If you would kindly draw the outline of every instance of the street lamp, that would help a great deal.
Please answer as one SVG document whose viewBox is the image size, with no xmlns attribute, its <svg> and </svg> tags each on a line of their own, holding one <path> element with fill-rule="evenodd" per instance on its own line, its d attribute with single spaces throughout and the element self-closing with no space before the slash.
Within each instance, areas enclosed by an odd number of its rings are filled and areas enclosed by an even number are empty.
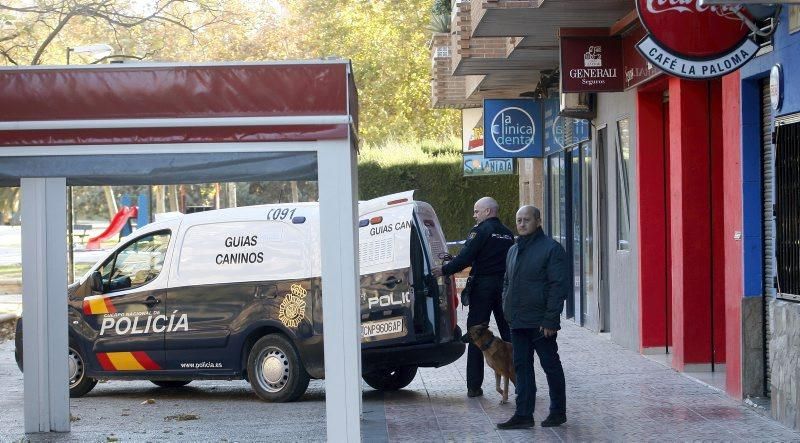
<svg viewBox="0 0 800 443">
<path fill-rule="evenodd" d="M 71 53 L 93 54 L 97 60 L 98 59 L 109 56 L 113 51 L 113 47 L 107 44 L 90 44 L 88 45 L 83 45 L 72 47 L 67 47 L 66 60 L 66 64 L 69 65 L 70 63 L 70 57 Z"/>
</svg>

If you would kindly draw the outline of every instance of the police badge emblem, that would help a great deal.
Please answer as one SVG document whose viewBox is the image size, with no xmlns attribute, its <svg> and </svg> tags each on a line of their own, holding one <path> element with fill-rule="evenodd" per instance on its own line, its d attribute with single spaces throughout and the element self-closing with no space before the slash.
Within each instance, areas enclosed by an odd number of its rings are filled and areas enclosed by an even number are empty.
<svg viewBox="0 0 800 443">
<path fill-rule="evenodd" d="M 296 328 L 305 317 L 306 297 L 308 291 L 298 284 L 292 284 L 290 288 L 290 293 L 287 293 L 279 308 L 279 320 L 286 326 L 292 328 Z"/>
</svg>

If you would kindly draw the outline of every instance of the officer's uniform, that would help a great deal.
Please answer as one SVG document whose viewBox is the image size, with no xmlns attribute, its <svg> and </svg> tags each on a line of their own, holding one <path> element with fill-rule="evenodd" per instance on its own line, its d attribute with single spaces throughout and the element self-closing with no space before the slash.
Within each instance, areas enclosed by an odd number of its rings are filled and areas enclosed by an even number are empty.
<svg viewBox="0 0 800 443">
<path fill-rule="evenodd" d="M 442 267 L 443 274 L 450 275 L 460 271 L 471 265 L 473 280 L 467 320 L 467 327 L 489 322 L 491 313 L 494 313 L 496 323 L 503 340 L 510 341 L 510 331 L 502 310 L 502 294 L 507 252 L 514 243 L 513 233 L 495 217 L 491 217 L 473 227 L 468 236 L 464 247 L 454 259 Z M 482 387 L 484 362 L 482 352 L 473 343 L 468 346 L 467 377 L 467 388 L 472 390 Z"/>
</svg>

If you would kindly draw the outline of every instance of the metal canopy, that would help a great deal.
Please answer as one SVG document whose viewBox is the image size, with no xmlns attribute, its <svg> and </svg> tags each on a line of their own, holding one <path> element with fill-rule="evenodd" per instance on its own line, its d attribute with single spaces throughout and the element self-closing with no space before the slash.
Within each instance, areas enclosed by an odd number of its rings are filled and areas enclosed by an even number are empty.
<svg viewBox="0 0 800 443">
<path fill-rule="evenodd" d="M 357 130 L 357 98 L 349 61 L 331 61 L 203 65 L 143 64 L 59 68 L 49 67 L 0 69 L 0 185 L 21 183 L 23 267 L 25 430 L 29 432 L 70 431 L 66 357 L 67 352 L 66 243 L 66 184 L 141 184 L 233 180 L 318 179 L 320 199 L 322 254 L 323 308 L 325 325 L 326 411 L 328 441 L 360 441 L 360 358 L 357 243 L 357 175 L 355 165 L 355 134 Z"/>
</svg>

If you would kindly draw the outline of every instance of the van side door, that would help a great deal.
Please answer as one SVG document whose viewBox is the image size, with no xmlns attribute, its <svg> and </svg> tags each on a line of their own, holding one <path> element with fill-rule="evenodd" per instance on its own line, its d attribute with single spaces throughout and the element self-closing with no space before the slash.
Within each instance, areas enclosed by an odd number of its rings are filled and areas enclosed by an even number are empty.
<svg viewBox="0 0 800 443">
<path fill-rule="evenodd" d="M 163 369 L 165 360 L 164 335 L 170 316 L 164 312 L 163 303 L 166 293 L 167 272 L 162 273 L 171 235 L 170 230 L 146 234 L 129 242 L 108 258 L 98 270 L 102 276 L 103 293 L 85 297 L 83 301 L 83 313 L 86 324 L 96 335 L 91 351 L 95 356 L 99 365 L 98 371 L 116 372 L 121 371 L 153 371 Z"/>
</svg>

